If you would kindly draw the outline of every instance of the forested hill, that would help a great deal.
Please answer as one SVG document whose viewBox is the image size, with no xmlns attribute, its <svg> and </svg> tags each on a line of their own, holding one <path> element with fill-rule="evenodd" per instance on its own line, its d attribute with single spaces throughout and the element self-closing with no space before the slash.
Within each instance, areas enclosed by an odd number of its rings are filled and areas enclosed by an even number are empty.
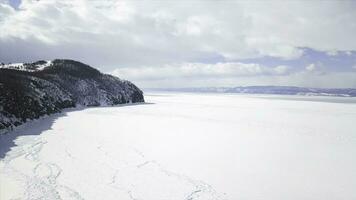
<svg viewBox="0 0 356 200">
<path fill-rule="evenodd" d="M 29 120 L 35 119 L 41 116 L 59 112 L 65 108 L 80 106 L 93 106 L 112 105 L 130 103 L 144 102 L 143 92 L 131 82 L 123 80 L 108 74 L 104 74 L 93 68 L 83 63 L 72 60 L 57 59 L 52 61 L 39 61 L 32 63 L 0 64 L 0 133 L 3 133 L 15 126 L 19 125 Z"/>
</svg>

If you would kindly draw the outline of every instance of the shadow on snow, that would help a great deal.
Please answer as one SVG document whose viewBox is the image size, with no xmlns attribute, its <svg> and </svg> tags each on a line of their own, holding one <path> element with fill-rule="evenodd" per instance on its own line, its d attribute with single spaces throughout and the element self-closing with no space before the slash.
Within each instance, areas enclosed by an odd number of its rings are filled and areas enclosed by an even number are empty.
<svg viewBox="0 0 356 200">
<path fill-rule="evenodd" d="M 108 107 L 121 107 L 154 104 L 152 103 L 133 103 L 131 104 L 124 104 L 112 106 L 89 107 L 73 108 L 68 109 L 64 109 L 61 113 L 58 113 L 38 119 L 30 121 L 24 124 L 14 128 L 15 129 L 9 131 L 4 134 L 0 135 L 0 160 L 5 158 L 6 154 L 10 151 L 12 147 L 16 146 L 15 142 L 18 137 L 23 136 L 30 136 L 39 135 L 45 131 L 51 130 L 53 125 L 57 119 L 67 116 L 67 112 L 73 112 L 82 110 L 86 109 Z"/>
</svg>

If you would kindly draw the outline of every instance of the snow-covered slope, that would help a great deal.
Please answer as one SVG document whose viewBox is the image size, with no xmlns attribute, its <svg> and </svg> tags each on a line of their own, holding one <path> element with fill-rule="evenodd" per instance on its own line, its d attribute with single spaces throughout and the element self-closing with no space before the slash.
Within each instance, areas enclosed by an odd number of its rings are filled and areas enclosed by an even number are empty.
<svg viewBox="0 0 356 200">
<path fill-rule="evenodd" d="M 45 61 L 41 60 L 33 63 L 13 63 L 7 64 L 1 63 L 0 65 L 0 69 L 12 69 L 17 70 L 30 72 L 39 71 L 44 69 L 52 65 L 52 61 Z"/>
<path fill-rule="evenodd" d="M 113 76 L 101 73 L 97 70 L 89 66 L 79 62 L 71 60 L 57 60 L 50 61 L 40 61 L 28 64 L 12 64 L 0 66 L 0 133 L 6 131 L 5 129 L 11 128 L 29 120 L 38 118 L 41 116 L 53 113 L 58 112 L 64 108 L 79 106 L 89 106 L 112 105 L 127 103 L 143 102 L 144 100 L 142 91 L 129 81 L 123 80 Z"/>
</svg>

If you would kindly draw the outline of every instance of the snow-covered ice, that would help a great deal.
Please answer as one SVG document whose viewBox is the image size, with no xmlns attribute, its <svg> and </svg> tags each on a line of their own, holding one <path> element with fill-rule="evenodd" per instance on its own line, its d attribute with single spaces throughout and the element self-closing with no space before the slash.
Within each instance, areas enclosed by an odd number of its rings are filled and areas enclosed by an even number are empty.
<svg viewBox="0 0 356 200">
<path fill-rule="evenodd" d="M 301 99 L 246 95 L 153 93 L 145 96 L 147 104 L 113 107 L 104 107 L 70 111 L 27 124 L 0 139 L 0 145 L 4 145 L 11 137 L 19 135 L 15 140 L 15 144 L 0 161 L 0 199 L 78 199 L 195 200 L 236 199 L 255 200 L 325 200 L 356 199 L 356 133 L 355 129 L 356 115 L 356 105 L 350 97 L 345 104 L 331 97 L 325 97 L 321 100 L 315 97 L 305 97 Z"/>
</svg>

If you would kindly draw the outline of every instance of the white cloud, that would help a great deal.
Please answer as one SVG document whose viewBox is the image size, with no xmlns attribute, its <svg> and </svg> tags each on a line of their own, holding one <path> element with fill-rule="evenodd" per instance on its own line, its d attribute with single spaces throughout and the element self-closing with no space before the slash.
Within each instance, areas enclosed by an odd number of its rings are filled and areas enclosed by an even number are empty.
<svg viewBox="0 0 356 200">
<path fill-rule="evenodd" d="M 271 0 L 267 3 L 258 1 L 209 1 L 197 0 L 187 3 L 167 1 L 105 0 L 101 1 L 81 0 L 77 1 L 69 0 L 23 0 L 18 12 L 0 0 L 0 61 L 5 62 L 13 62 L 32 61 L 40 59 L 69 58 L 79 60 L 98 67 L 105 71 L 115 71 L 128 77 L 153 78 L 163 76 L 173 77 L 186 76 L 198 78 L 196 73 L 205 77 L 218 76 L 258 76 L 270 74 L 284 75 L 290 69 L 285 66 L 269 68 L 254 64 L 247 67 L 236 60 L 267 56 L 279 57 L 285 59 L 297 59 L 305 52 L 299 47 L 307 47 L 328 52 L 349 51 L 356 51 L 356 22 L 355 3 L 351 1 L 297 1 Z M 201 65 L 208 60 L 215 62 L 229 62 L 222 64 Z M 173 63 L 189 63 L 184 66 L 177 66 Z M 306 67 L 312 72 L 315 67 Z M 139 68 L 136 66 L 150 66 Z"/>
<path fill-rule="evenodd" d="M 324 74 L 310 73 L 306 73 L 303 72 L 299 73 L 295 73 L 287 74 L 282 76 L 278 75 L 268 75 L 250 76 L 228 77 L 225 76 L 221 77 L 214 76 L 208 77 L 205 76 L 201 77 L 173 77 L 165 79 L 133 79 L 134 83 L 143 88 L 152 88 L 197 87 L 229 87 L 240 86 L 263 85 L 277 85 L 292 86 L 311 87 L 334 88 L 356 88 L 356 72 L 341 72 Z"/>
<path fill-rule="evenodd" d="M 141 67 L 136 67 L 120 68 L 113 71 L 112 74 L 126 79 L 133 80 L 155 80 L 160 79 L 183 78 L 191 78 L 214 77 L 237 77 L 250 76 L 273 75 L 283 75 L 288 73 L 289 67 L 285 66 L 278 66 L 273 68 L 262 66 L 258 64 L 233 63 L 229 62 L 227 63 L 206 64 L 202 63 L 186 63 L 180 64 L 166 65 L 158 67 L 151 67 L 147 66 Z"/>
<path fill-rule="evenodd" d="M 308 71 L 315 71 L 316 69 L 316 65 L 313 63 L 308 65 L 307 64 L 306 69 Z"/>
<path fill-rule="evenodd" d="M 158 66 L 150 66 L 136 67 L 120 68 L 111 72 L 111 74 L 130 80 L 142 88 L 153 88 L 186 87 L 205 87 L 207 86 L 226 87 L 253 85 L 280 85 L 310 87 L 326 87 L 330 88 L 339 87 L 356 87 L 356 72 L 341 72 L 327 73 L 319 71 L 318 66 L 321 64 L 311 64 L 307 66 L 305 70 L 299 71 L 293 71 L 293 68 L 286 66 L 267 67 L 258 64 L 234 63 L 224 63 L 208 64 L 200 63 L 188 63 Z"/>
<path fill-rule="evenodd" d="M 290 68 L 290 67 L 283 65 L 279 65 L 281 66 L 278 66 L 273 69 L 276 73 L 277 74 L 283 74 L 287 73 L 287 72 Z"/>
<path fill-rule="evenodd" d="M 350 56 L 354 54 L 350 51 L 345 51 L 346 55 Z"/>
<path fill-rule="evenodd" d="M 327 55 L 332 56 L 336 56 L 340 53 L 338 51 L 334 50 L 330 51 L 327 51 L 327 53 L 326 51 Z M 346 52 L 348 52 L 347 50 Z"/>
<path fill-rule="evenodd" d="M 15 12 L 13 8 L 10 6 L 6 4 L 1 4 L 1 1 L 0 3 L 0 21 L 1 23 L 1 19 L 2 19 L 13 14 Z"/>
<path fill-rule="evenodd" d="M 185 62 L 193 57 L 200 57 L 212 53 L 220 55 L 228 59 L 246 58 L 266 55 L 281 57 L 288 59 L 299 57 L 303 52 L 299 47 L 308 47 L 331 51 L 356 49 L 356 42 L 353 38 L 356 33 L 355 19 L 356 15 L 351 8 L 350 2 L 327 1 L 322 4 L 310 1 L 272 1 L 268 3 L 239 1 L 217 2 L 195 1 L 191 4 L 169 2 L 116 0 L 95 1 L 85 0 L 78 1 L 58 0 L 39 1 L 29 0 L 23 0 L 19 11 L 9 11 L 9 7 L 2 3 L 2 8 L 6 7 L 7 12 L 2 12 L 0 26 L 2 30 L 0 34 L 0 39 L 4 42 L 14 38 L 19 38 L 26 41 L 35 39 L 42 45 L 56 45 L 61 48 L 64 43 L 76 44 L 78 52 L 83 48 L 96 48 L 104 53 L 120 52 L 124 50 L 135 52 L 131 56 L 131 61 L 135 60 L 143 54 L 147 54 L 162 63 L 167 61 L 174 62 Z M 120 54 L 113 60 L 120 61 Z M 178 53 L 182 56 L 172 57 Z M 90 56 L 84 59 L 91 61 Z M 329 34 L 320 34 L 321 31 Z"/>
</svg>

